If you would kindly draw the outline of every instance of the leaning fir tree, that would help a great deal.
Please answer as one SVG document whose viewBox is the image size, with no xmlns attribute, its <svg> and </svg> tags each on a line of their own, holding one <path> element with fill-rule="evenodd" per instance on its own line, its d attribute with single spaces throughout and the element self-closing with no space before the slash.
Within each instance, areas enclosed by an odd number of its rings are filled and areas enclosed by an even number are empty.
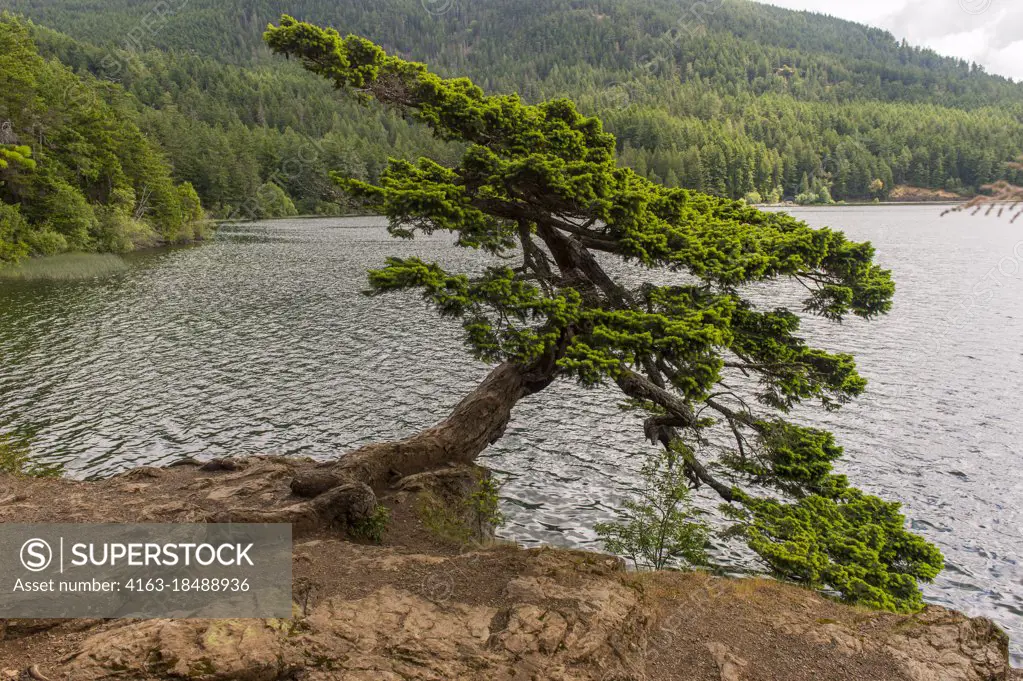
<svg viewBox="0 0 1023 681">
<path fill-rule="evenodd" d="M 747 295 L 750 285 L 795 280 L 807 289 L 802 312 L 838 321 L 850 313 L 868 319 L 888 312 L 895 289 L 889 273 L 874 264 L 871 244 L 849 242 L 841 232 L 812 228 L 789 216 L 758 211 L 738 202 L 659 185 L 616 163 L 614 139 L 596 118 L 583 115 L 565 98 L 527 106 L 517 95 L 488 96 L 467 78 L 443 79 L 419 64 L 388 55 L 375 43 L 284 17 L 265 36 L 270 47 L 366 100 L 375 100 L 431 127 L 438 137 L 466 144 L 460 163 L 450 168 L 424 157 L 415 163 L 392 159 L 377 185 L 335 174 L 340 187 L 390 219 L 390 233 L 401 238 L 443 230 L 454 234 L 460 247 L 484 250 L 501 263 L 469 276 L 414 258 L 392 258 L 368 276 L 375 293 L 415 289 L 443 316 L 461 318 L 472 355 L 497 366 L 440 424 L 400 442 L 369 445 L 342 458 L 336 468 L 353 485 L 380 490 L 396 478 L 454 463 L 468 463 L 503 433 L 515 403 L 560 379 L 574 379 L 584 386 L 615 384 L 633 407 L 645 410 L 644 436 L 677 454 L 692 485 L 716 492 L 737 533 L 781 577 L 840 593 L 844 600 L 892 610 L 913 610 L 922 604 L 918 581 L 932 580 L 943 566 L 939 550 L 907 530 L 898 505 L 861 492 L 832 469 L 842 452 L 831 433 L 802 425 L 787 416 L 796 405 L 812 401 L 832 410 L 865 391 L 852 357 L 809 347 L 799 335 L 800 317 L 790 309 L 756 306 Z M 727 432 L 732 444 L 723 456 L 710 440 L 717 431 Z"/>
</svg>

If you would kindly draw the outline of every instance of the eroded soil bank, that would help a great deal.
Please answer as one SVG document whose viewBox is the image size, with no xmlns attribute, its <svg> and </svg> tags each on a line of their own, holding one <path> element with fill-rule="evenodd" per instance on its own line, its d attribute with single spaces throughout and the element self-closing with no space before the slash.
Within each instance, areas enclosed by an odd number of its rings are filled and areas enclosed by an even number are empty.
<svg viewBox="0 0 1023 681">
<path fill-rule="evenodd" d="M 475 471 L 457 468 L 405 478 L 393 488 L 375 491 L 393 514 L 382 546 L 348 540 L 345 525 L 353 504 L 328 486 L 329 467 L 304 460 L 260 457 L 156 469 L 142 468 L 99 482 L 0 477 L 0 522 L 222 522 L 287 517 L 294 523 L 294 616 L 291 620 L 9 620 L 0 643 L 0 678 L 89 681 L 101 679 L 196 679 L 204 681 L 371 681 L 479 679 L 574 681 L 705 681 L 814 680 L 999 681 L 1012 678 L 1005 635 L 992 623 L 933 606 L 911 617 L 842 606 L 806 590 L 766 580 L 729 580 L 698 573 L 627 573 L 614 557 L 552 549 L 526 550 L 498 543 L 468 550 L 437 530 L 436 507 L 422 501 L 454 498 Z"/>
</svg>

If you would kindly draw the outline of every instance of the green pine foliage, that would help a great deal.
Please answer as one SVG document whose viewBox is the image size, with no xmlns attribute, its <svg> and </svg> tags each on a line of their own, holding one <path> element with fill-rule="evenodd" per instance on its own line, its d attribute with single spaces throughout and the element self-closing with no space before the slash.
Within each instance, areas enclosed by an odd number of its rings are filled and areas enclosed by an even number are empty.
<svg viewBox="0 0 1023 681">
<path fill-rule="evenodd" d="M 727 509 L 739 522 L 735 530 L 778 576 L 816 588 L 830 588 L 840 593 L 842 600 L 879 609 L 899 611 L 919 609 L 922 603 L 917 581 L 930 581 L 941 571 L 942 561 L 937 549 L 920 538 L 905 531 L 905 521 L 898 504 L 885 501 L 852 488 L 844 488 L 831 495 L 813 494 L 801 497 L 793 504 L 771 499 L 748 499 L 738 513 L 734 507 Z"/>
<path fill-rule="evenodd" d="M 115 86 L 80 77 L 56 61 L 43 59 L 37 52 L 27 26 L 7 14 L 0 15 L 0 143 L 0 262 L 11 262 L 27 255 L 47 255 L 68 251 L 125 251 L 144 246 L 190 240 L 199 236 L 205 220 L 195 192 L 186 186 L 174 186 L 170 169 L 160 151 L 149 142 L 137 126 L 123 96 Z"/>
<path fill-rule="evenodd" d="M 874 264 L 871 244 L 851 242 L 833 229 L 815 229 L 787 215 L 760 212 L 744 203 L 654 183 L 617 161 L 615 137 L 565 98 L 529 105 L 518 95 L 488 96 L 468 78 L 446 79 L 363 38 L 283 17 L 265 33 L 271 50 L 291 57 L 338 88 L 383 104 L 464 150 L 457 162 L 390 160 L 377 182 L 336 172 L 333 177 L 342 190 L 389 218 L 392 234 L 401 238 L 442 230 L 455 234 L 459 245 L 500 255 L 510 262 L 468 275 L 417 259 L 391 258 L 369 278 L 376 293 L 415 289 L 441 314 L 462 319 L 468 349 L 483 360 L 512 363 L 544 377 L 574 379 L 585 386 L 614 383 L 647 416 L 644 436 L 674 453 L 690 485 L 712 490 L 728 503 L 737 532 L 774 572 L 786 578 L 837 591 L 848 601 L 896 610 L 914 610 L 922 604 L 917 582 L 931 580 L 943 566 L 939 550 L 906 530 L 897 506 L 860 492 L 832 470 L 842 451 L 830 434 L 788 420 L 793 406 L 814 403 L 832 410 L 861 394 L 867 383 L 858 375 L 852 357 L 809 347 L 799 335 L 800 316 L 785 308 L 761 309 L 744 295 L 751 283 L 763 288 L 780 279 L 800 281 L 808 291 L 801 312 L 839 321 L 850 314 L 870 320 L 889 311 L 895 288 L 889 272 Z M 604 270 L 604 258 L 677 274 L 673 284 L 624 282 Z M 723 458 L 708 443 L 712 432 L 729 433 L 735 444 Z M 753 388 L 742 391 L 732 379 L 741 373 L 757 379 Z"/>
</svg>

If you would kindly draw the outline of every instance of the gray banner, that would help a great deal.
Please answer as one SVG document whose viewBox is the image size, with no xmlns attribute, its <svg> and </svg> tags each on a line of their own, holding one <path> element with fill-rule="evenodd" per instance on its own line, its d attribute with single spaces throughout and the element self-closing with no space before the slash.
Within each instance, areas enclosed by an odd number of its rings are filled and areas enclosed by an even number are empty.
<svg viewBox="0 0 1023 681">
<path fill-rule="evenodd" d="M 247 618 L 292 617 L 292 526 L 285 524 L 4 524 L 0 525 L 0 618 Z"/>
</svg>

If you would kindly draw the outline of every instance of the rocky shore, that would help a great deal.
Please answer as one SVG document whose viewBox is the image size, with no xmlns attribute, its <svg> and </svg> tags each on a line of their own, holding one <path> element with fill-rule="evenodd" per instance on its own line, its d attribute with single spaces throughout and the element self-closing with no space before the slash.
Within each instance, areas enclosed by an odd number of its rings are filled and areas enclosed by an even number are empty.
<svg viewBox="0 0 1023 681">
<path fill-rule="evenodd" d="M 934 606 L 910 617 L 844 606 L 805 589 L 761 579 L 730 580 L 701 573 L 630 573 L 615 557 L 555 549 L 526 550 L 496 541 L 465 545 L 437 523 L 435 502 L 452 502 L 476 472 L 464 467 L 407 477 L 376 496 L 392 510 L 387 532 L 379 546 L 349 537 L 352 500 L 335 498 L 347 492 L 324 483 L 330 467 L 304 460 L 256 457 L 162 468 L 143 468 L 97 483 L 0 476 L 0 522 L 225 522 L 287 517 L 295 523 L 293 618 L 286 620 L 8 620 L 0 631 L 0 679 L 98 680 L 103 679 L 193 679 L 204 681 L 376 681 L 469 679 L 523 681 L 706 681 L 813 680 L 1000 681 L 1019 677 L 1009 668 L 1006 635 L 991 622 Z"/>
</svg>

